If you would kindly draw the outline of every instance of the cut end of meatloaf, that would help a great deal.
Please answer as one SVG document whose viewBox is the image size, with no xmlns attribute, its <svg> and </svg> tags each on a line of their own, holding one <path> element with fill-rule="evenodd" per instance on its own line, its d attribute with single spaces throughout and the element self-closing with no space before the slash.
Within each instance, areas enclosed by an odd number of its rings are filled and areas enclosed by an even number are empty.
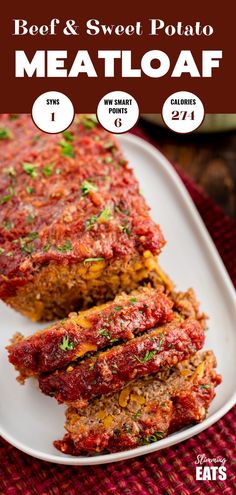
<svg viewBox="0 0 236 495">
<path fill-rule="evenodd" d="M 159 267 L 157 260 L 150 251 L 146 251 L 141 255 L 137 255 L 129 259 L 104 260 L 100 259 L 92 259 L 85 262 L 69 264 L 63 260 L 60 264 L 50 263 L 40 269 L 31 282 L 18 289 L 15 295 L 7 298 L 5 302 L 34 321 L 50 321 L 67 316 L 70 312 L 88 308 L 97 304 L 101 304 L 113 299 L 119 293 L 123 291 L 128 293 L 140 286 L 149 284 L 153 287 L 163 286 L 167 292 L 173 287 L 171 282 Z"/>
<path fill-rule="evenodd" d="M 92 116 L 77 116 L 71 127 L 60 135 L 50 135 L 37 130 L 29 115 L 21 115 L 13 120 L 11 115 L 0 115 L 0 128 L 5 129 L 0 143 L 0 297 L 11 306 L 34 320 L 45 320 L 64 316 L 71 311 L 113 298 L 118 291 L 130 291 L 144 281 L 159 276 L 155 260 L 165 243 L 160 227 L 151 220 L 149 213 L 149 208 L 139 190 L 139 185 L 121 150 L 116 138 L 103 129 Z"/>
<path fill-rule="evenodd" d="M 209 406 L 215 395 L 214 389 L 221 381 L 221 377 L 215 372 L 216 360 L 212 351 L 204 351 L 196 354 L 187 361 L 181 362 L 174 368 L 161 371 L 154 376 L 138 379 L 124 388 L 120 392 L 93 400 L 87 408 L 81 410 L 71 407 L 67 410 L 65 427 L 68 432 L 63 439 L 54 442 L 55 447 L 62 452 L 71 455 L 89 455 L 119 451 L 133 448 L 155 442 L 165 437 L 170 433 L 192 424 L 201 422 L 206 416 Z"/>
<path fill-rule="evenodd" d="M 172 309 L 173 301 L 163 293 L 163 286 L 158 288 L 143 287 L 133 291 L 128 296 L 125 292 L 118 296 L 111 302 L 77 313 L 72 313 L 66 318 L 26 338 L 17 334 L 14 338 L 11 345 L 7 347 L 10 361 L 20 373 L 20 382 L 27 377 L 61 368 L 76 360 L 96 351 L 111 346 L 115 343 L 129 340 L 153 327 L 167 323 L 173 319 L 174 313 Z"/>
</svg>

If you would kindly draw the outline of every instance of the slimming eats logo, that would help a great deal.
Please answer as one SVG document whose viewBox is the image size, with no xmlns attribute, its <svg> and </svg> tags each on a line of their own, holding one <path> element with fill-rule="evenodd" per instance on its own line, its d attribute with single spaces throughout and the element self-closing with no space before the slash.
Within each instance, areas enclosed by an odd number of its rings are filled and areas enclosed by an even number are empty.
<svg viewBox="0 0 236 495">
<path fill-rule="evenodd" d="M 198 454 L 195 462 L 196 468 L 196 480 L 201 481 L 207 480 L 214 481 L 218 480 L 222 481 L 227 479 L 227 472 L 225 464 L 226 464 L 226 458 L 219 456 L 212 458 L 207 457 L 205 454 Z"/>
</svg>

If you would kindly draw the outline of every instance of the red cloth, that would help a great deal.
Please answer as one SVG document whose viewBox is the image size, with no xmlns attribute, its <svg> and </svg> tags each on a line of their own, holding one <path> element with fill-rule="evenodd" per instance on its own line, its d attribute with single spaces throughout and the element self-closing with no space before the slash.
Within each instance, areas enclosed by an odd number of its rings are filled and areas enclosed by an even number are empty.
<svg viewBox="0 0 236 495">
<path fill-rule="evenodd" d="M 234 472 L 235 460 L 235 444 L 236 406 L 217 423 L 202 433 L 180 444 L 149 455 L 124 462 L 92 467 L 68 467 L 42 462 L 22 453 L 3 440 L 0 441 L 0 495 L 127 495 L 199 495 L 203 494 L 218 495 L 233 495 L 236 491 Z M 235 248 L 236 244 L 236 225 L 234 221 L 225 216 L 223 212 L 176 166 L 177 171 L 182 179 L 202 217 L 218 249 L 232 280 L 236 284 Z M 227 481 L 195 481 L 195 461 L 198 454 L 204 454 L 211 459 L 219 456 L 226 457 Z M 137 127 L 133 133 L 148 139 L 144 132 Z"/>
</svg>

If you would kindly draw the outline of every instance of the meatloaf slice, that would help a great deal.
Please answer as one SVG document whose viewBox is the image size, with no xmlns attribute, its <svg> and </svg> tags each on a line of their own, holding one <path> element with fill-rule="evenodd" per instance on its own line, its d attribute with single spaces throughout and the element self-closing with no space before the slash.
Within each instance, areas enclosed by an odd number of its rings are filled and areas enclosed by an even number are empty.
<svg viewBox="0 0 236 495">
<path fill-rule="evenodd" d="M 77 313 L 71 313 L 67 319 L 58 322 L 44 330 L 38 332 L 27 338 L 16 336 L 16 342 L 8 346 L 9 360 L 20 373 L 21 382 L 25 377 L 60 368 L 87 354 L 110 346 L 115 342 L 129 340 L 148 329 L 168 322 L 172 319 L 174 314 L 172 309 L 173 303 L 161 290 L 148 287 L 142 287 L 138 290 L 133 291 L 128 295 L 124 293 L 116 297 L 114 301 Z"/>
<path fill-rule="evenodd" d="M 161 371 L 157 375 L 136 380 L 119 392 L 93 400 L 86 409 L 78 410 L 72 406 L 67 410 L 65 427 L 68 432 L 63 439 L 54 442 L 55 447 L 64 453 L 72 455 L 93 454 L 112 452 L 133 448 L 160 440 L 169 434 L 191 424 L 198 423 L 205 418 L 209 406 L 215 394 L 214 387 L 221 383 L 221 378 L 214 369 L 216 362 L 213 352 L 207 351 L 196 354 L 187 361 L 179 363 L 176 367 Z"/>
<path fill-rule="evenodd" d="M 86 359 L 80 363 L 71 364 L 66 370 L 59 370 L 39 377 L 39 384 L 41 391 L 48 395 L 53 396 L 60 402 L 70 403 L 79 407 L 85 407 L 93 397 L 119 390 L 128 382 L 136 378 L 157 372 L 164 366 L 173 367 L 180 361 L 189 357 L 202 347 L 204 343 L 204 330 L 198 321 L 192 318 L 182 321 L 182 317 L 177 314 L 172 322 L 137 337 L 122 345 L 115 346 L 108 350 L 100 353 L 94 357 Z"/>
<path fill-rule="evenodd" d="M 52 320 L 56 317 L 62 318 L 70 312 L 112 299 L 122 290 L 129 292 L 143 282 L 159 280 L 159 271 L 155 256 L 159 254 L 165 243 L 161 230 L 150 218 L 149 208 L 140 192 L 138 183 L 115 137 L 103 129 L 92 116 L 77 116 L 69 129 L 59 135 L 46 134 L 35 128 L 30 115 L 13 116 L 2 114 L 0 120 L 0 298 L 17 310 L 34 320 Z"/>
</svg>

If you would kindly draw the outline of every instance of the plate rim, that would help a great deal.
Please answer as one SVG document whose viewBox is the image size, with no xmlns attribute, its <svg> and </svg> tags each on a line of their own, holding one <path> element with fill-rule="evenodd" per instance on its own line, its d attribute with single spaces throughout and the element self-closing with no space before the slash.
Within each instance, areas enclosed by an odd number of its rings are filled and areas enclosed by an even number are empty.
<svg viewBox="0 0 236 495">
<path fill-rule="evenodd" d="M 82 466 L 96 465 L 112 463 L 126 460 L 157 451 L 174 445 L 196 435 L 212 425 L 227 413 L 233 407 L 236 402 L 236 389 L 226 403 L 219 408 L 215 413 L 205 419 L 203 422 L 175 433 L 163 439 L 148 445 L 120 452 L 89 457 L 81 456 L 70 456 L 63 454 L 48 454 L 36 449 L 29 447 L 22 442 L 17 440 L 0 425 L 0 435 L 12 445 L 27 454 L 38 459 L 45 461 L 63 465 Z M 214 243 L 201 217 L 188 192 L 177 173 L 167 158 L 153 145 L 138 136 L 128 133 L 116 137 L 121 141 L 129 143 L 145 149 L 154 159 L 158 161 L 161 168 L 167 174 L 168 178 L 178 192 L 179 196 L 185 207 L 190 213 L 198 233 L 211 257 L 223 283 L 227 289 L 227 295 L 231 298 L 236 309 L 236 297 L 234 287 L 227 271 Z"/>
</svg>

